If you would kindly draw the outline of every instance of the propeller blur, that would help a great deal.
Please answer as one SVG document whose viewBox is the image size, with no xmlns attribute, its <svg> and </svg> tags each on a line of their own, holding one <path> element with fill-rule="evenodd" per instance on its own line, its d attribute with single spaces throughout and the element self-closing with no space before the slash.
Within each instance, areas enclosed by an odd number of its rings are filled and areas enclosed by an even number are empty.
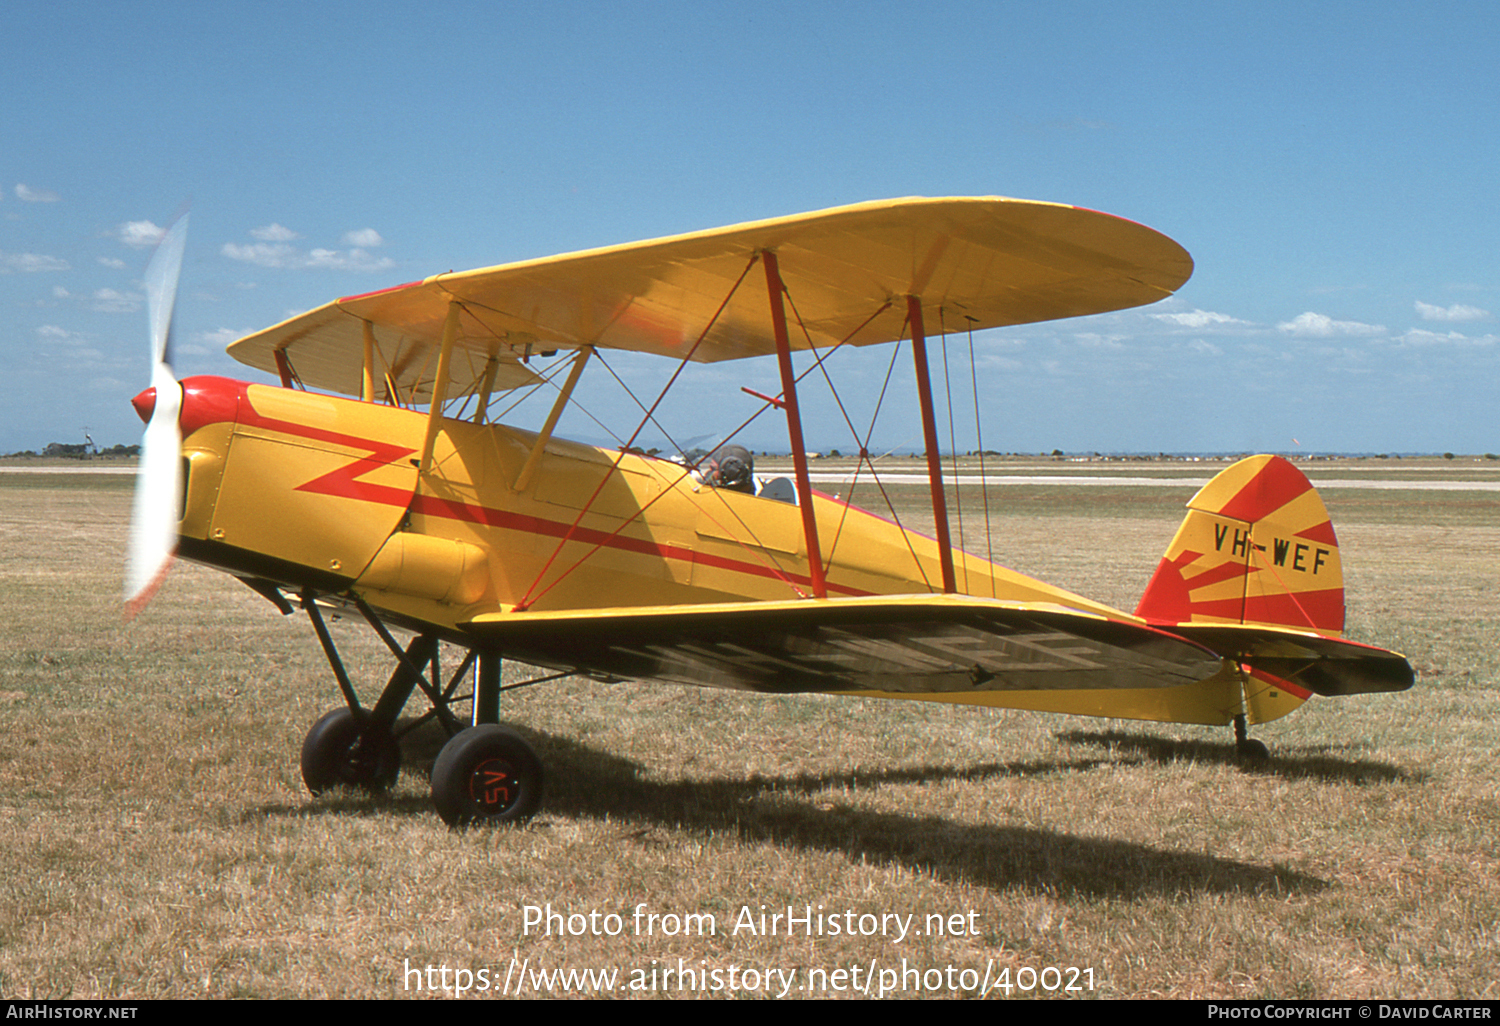
<svg viewBox="0 0 1500 1026">
<path fill-rule="evenodd" d="M 126 619 L 131 619 L 149 602 L 163 580 L 175 553 L 182 498 L 181 434 L 179 424 L 182 392 L 171 367 L 171 325 L 189 218 L 184 214 L 165 232 L 148 267 L 145 278 L 148 302 L 150 331 L 151 387 L 135 399 L 136 408 L 147 420 L 136 484 L 130 532 L 125 588 Z"/>
</svg>

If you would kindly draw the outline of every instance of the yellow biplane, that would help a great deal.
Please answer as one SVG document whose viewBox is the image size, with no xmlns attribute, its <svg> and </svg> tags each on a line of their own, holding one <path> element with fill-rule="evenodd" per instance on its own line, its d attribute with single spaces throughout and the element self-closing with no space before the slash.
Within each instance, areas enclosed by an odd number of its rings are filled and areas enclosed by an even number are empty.
<svg viewBox="0 0 1500 1026">
<path fill-rule="evenodd" d="M 209 377 L 173 378 L 168 339 L 185 226 L 169 231 L 148 271 L 154 384 L 134 401 L 147 426 L 125 593 L 132 615 L 157 587 L 174 553 L 233 574 L 288 614 L 299 604 L 312 622 L 346 703 L 314 724 L 300 753 L 304 779 L 314 794 L 338 785 L 388 789 L 401 768 L 397 718 L 418 689 L 449 736 L 431 772 L 434 805 L 449 824 L 526 819 L 540 807 L 543 767 L 526 741 L 498 722 L 502 659 L 545 669 L 517 687 L 578 673 L 602 680 L 641 679 L 779 693 L 826 692 L 1234 727 L 1242 754 L 1265 755 L 1246 727 L 1287 714 L 1310 696 L 1404 690 L 1414 678 L 1405 658 L 1342 638 L 1344 607 L 1339 548 L 1325 508 L 1305 477 L 1284 459 L 1259 455 L 1230 466 L 1200 491 L 1132 615 L 998 566 L 952 545 L 926 349 L 931 326 L 983 329 L 1132 308 L 1168 297 L 1190 277 L 1192 260 L 1174 241 L 1136 223 L 1082 208 L 998 197 L 879 201 L 426 279 L 333 302 L 231 344 L 231 356 L 280 378 L 280 387 Z M 699 461 L 643 456 L 632 437 L 613 450 L 552 437 L 583 372 L 601 349 L 653 354 L 684 365 L 774 355 L 782 393 L 757 399 L 787 421 L 793 479 L 757 479 L 748 452 L 721 446 Z M 792 353 L 808 350 L 820 370 L 834 349 L 910 341 L 937 537 L 926 537 L 811 487 Z M 371 707 L 362 704 L 323 619 L 325 607 L 356 610 L 392 651 L 395 671 Z M 558 394 L 539 431 L 491 421 L 500 396 L 546 386 Z M 467 651 L 451 675 L 438 665 L 440 641 Z"/>
</svg>

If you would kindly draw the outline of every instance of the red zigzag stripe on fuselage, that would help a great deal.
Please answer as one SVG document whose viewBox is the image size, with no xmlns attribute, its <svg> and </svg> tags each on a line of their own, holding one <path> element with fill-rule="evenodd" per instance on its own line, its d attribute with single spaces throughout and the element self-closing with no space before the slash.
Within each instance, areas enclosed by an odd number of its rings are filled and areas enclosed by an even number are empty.
<svg viewBox="0 0 1500 1026">
<path fill-rule="evenodd" d="M 240 401 L 234 418 L 238 424 L 366 451 L 366 455 L 352 457 L 350 462 L 299 486 L 296 490 L 391 506 L 410 507 L 412 512 L 554 538 L 565 538 L 573 524 L 481 505 L 454 501 L 360 480 L 364 475 L 406 459 L 414 449 L 261 415 L 249 398 L 246 383 L 219 378 L 206 390 L 220 393 L 224 385 L 233 386 Z M 768 566 L 582 527 L 573 532 L 572 540 L 645 555 L 691 563 L 762 578 L 785 580 L 795 585 L 811 586 L 809 575 L 790 573 Z M 829 589 L 850 596 L 874 594 L 865 590 L 829 583 Z M 193 423 L 194 431 L 214 421 L 206 420 Z"/>
<path fill-rule="evenodd" d="M 711 555 L 684 548 L 583 527 L 573 528 L 572 524 L 490 507 L 418 494 L 412 502 L 413 512 L 554 538 L 566 537 L 572 528 L 571 541 L 697 564 L 759 577 L 782 580 L 810 587 L 810 577 L 731 558 Z M 829 584 L 829 588 L 850 596 L 875 594 L 851 587 Z"/>
</svg>

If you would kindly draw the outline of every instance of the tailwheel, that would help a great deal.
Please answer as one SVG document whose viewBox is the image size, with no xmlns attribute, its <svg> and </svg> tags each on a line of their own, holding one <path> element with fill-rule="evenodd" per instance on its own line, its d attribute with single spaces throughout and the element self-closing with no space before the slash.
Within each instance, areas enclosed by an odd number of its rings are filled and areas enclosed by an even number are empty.
<svg viewBox="0 0 1500 1026">
<path fill-rule="evenodd" d="M 341 708 L 327 713 L 315 723 L 304 740 L 301 753 L 301 767 L 304 780 L 310 792 L 317 795 L 337 786 L 357 787 L 373 793 L 384 792 L 393 787 L 399 775 L 401 759 L 400 747 L 388 728 L 374 723 L 367 712 Z"/>
<path fill-rule="evenodd" d="M 431 777 L 432 796 L 438 813 L 449 826 L 456 827 L 477 823 L 499 823 L 522 822 L 532 817 L 540 809 L 543 787 L 543 770 L 541 762 L 529 744 L 515 730 L 496 724 L 483 724 L 463 730 L 446 743 L 435 762 Z"/>
</svg>

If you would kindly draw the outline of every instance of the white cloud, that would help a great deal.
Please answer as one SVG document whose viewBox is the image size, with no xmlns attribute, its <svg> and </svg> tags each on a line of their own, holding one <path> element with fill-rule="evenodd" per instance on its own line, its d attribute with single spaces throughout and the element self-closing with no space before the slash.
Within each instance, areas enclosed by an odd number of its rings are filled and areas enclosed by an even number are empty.
<svg viewBox="0 0 1500 1026">
<path fill-rule="evenodd" d="M 162 237 L 165 230 L 150 221 L 133 221 L 120 224 L 115 231 L 115 237 L 121 242 L 134 248 L 148 248 L 156 245 Z"/>
<path fill-rule="evenodd" d="M 88 337 L 54 325 L 42 325 L 35 331 L 44 345 L 68 347 L 62 351 L 54 350 L 51 355 L 52 359 L 62 358 L 69 361 L 72 368 L 97 366 L 105 360 L 104 353 L 90 345 Z"/>
<path fill-rule="evenodd" d="M 360 248 L 354 248 L 347 251 L 334 251 L 323 249 L 313 250 L 309 255 L 309 266 L 327 267 L 337 269 L 365 271 L 383 270 L 394 266 L 394 261 L 389 258 L 377 258 Z"/>
<path fill-rule="evenodd" d="M 233 342 L 249 334 L 249 331 L 239 331 L 227 328 L 220 328 L 213 331 L 199 333 L 194 337 L 200 342 L 217 350 L 221 350 Z"/>
<path fill-rule="evenodd" d="M 119 313 L 132 312 L 140 308 L 140 298 L 134 295 L 123 293 L 113 289 L 103 288 L 96 290 L 93 294 L 90 308 L 98 312 Z"/>
<path fill-rule="evenodd" d="M 1446 308 L 1416 301 L 1415 310 L 1422 319 L 1429 321 L 1456 322 L 1479 320 L 1490 317 L 1489 311 L 1461 304 L 1455 304 Z"/>
<path fill-rule="evenodd" d="M 260 243 L 245 245 L 226 243 L 221 250 L 221 254 L 232 259 L 264 267 L 276 268 L 292 266 L 296 266 L 297 252 L 294 248 L 283 243 Z"/>
<path fill-rule="evenodd" d="M 126 267 L 126 263 L 122 260 L 118 258 L 101 256 L 97 259 L 101 265 L 116 269 L 122 269 Z"/>
<path fill-rule="evenodd" d="M 394 261 L 388 258 L 377 258 L 359 247 L 344 251 L 321 248 L 303 251 L 284 243 L 259 242 L 247 245 L 228 243 L 222 247 L 221 253 L 228 258 L 264 267 L 289 269 L 318 268 L 341 270 L 370 271 L 383 270 L 394 266 Z"/>
<path fill-rule="evenodd" d="M 1441 346 L 1448 346 L 1456 348 L 1484 348 L 1493 347 L 1497 340 L 1495 335 L 1471 337 L 1453 330 L 1443 334 L 1423 329 L 1411 329 L 1399 337 L 1398 344 L 1402 347 L 1422 348 Z"/>
<path fill-rule="evenodd" d="M 13 271 L 27 273 L 54 271 L 65 271 L 70 269 L 70 265 L 62 259 L 33 253 L 9 254 L 0 252 L 0 273 L 9 273 Z"/>
<path fill-rule="evenodd" d="M 60 200 L 60 196 L 55 192 L 43 189 L 34 189 L 23 184 L 17 184 L 13 190 L 17 198 L 27 202 L 56 202 Z"/>
<path fill-rule="evenodd" d="M 382 245 L 384 241 L 381 235 L 371 227 L 359 230 L 349 232 L 344 235 L 342 241 L 351 247 L 372 248 Z"/>
<path fill-rule="evenodd" d="M 1201 328 L 1213 325 L 1224 325 L 1233 324 L 1244 325 L 1249 323 L 1225 314 L 1196 309 L 1190 312 L 1159 314 L 1149 315 L 1157 320 L 1192 328 Z"/>
<path fill-rule="evenodd" d="M 264 242 L 286 242 L 299 238 L 299 234 L 277 223 L 272 224 L 258 228 L 252 229 L 249 233 L 251 237 Z"/>
<path fill-rule="evenodd" d="M 979 354 L 976 361 L 979 367 L 987 369 L 993 369 L 1006 372 L 1013 372 L 1023 370 L 1025 366 L 1023 362 L 1014 358 L 995 354 Z"/>
<path fill-rule="evenodd" d="M 1278 329 L 1283 332 L 1301 337 L 1367 336 L 1384 334 L 1386 330 L 1384 326 L 1350 321 L 1336 321 L 1326 315 L 1310 312 L 1303 312 L 1291 321 L 1279 324 Z"/>
</svg>

